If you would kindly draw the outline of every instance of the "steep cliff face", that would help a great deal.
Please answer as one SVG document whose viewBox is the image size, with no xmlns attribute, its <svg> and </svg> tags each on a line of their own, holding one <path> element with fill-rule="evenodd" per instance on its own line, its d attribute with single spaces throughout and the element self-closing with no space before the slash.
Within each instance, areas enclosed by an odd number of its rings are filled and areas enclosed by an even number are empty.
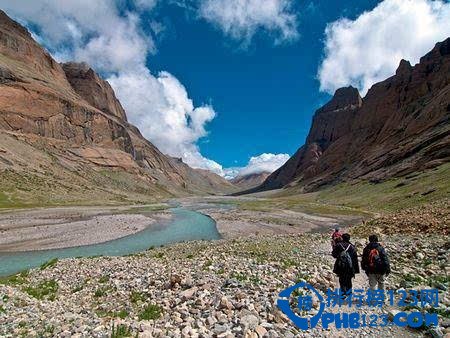
<svg viewBox="0 0 450 338">
<path fill-rule="evenodd" d="M 402 60 L 394 76 L 374 85 L 362 100 L 356 89 L 351 87 L 338 89 L 330 102 L 316 111 L 306 143 L 294 154 L 288 162 L 271 175 L 267 179 L 257 190 L 280 188 L 289 185 L 300 185 L 306 190 L 314 190 L 321 186 L 352 179 L 381 180 L 438 165 L 449 160 L 450 154 L 450 38 L 438 44 L 413 67 L 407 61 Z"/>
<path fill-rule="evenodd" d="M 0 154 L 0 174 L 19 179 L 25 175 L 36 175 L 45 180 L 50 175 L 57 176 L 56 182 L 60 185 L 78 183 L 94 188 L 104 187 L 103 191 L 115 184 L 115 191 L 123 199 L 131 188 L 138 192 L 139 198 L 144 198 L 147 192 L 156 197 L 202 193 L 228 192 L 234 188 L 230 183 L 215 174 L 194 169 L 179 161 L 163 154 L 140 134 L 138 129 L 127 122 L 126 114 L 110 85 L 97 74 L 87 64 L 73 63 L 59 64 L 33 40 L 28 31 L 0 11 L 0 133 L 0 148 L 6 151 Z M 115 176 L 124 174 L 128 178 L 118 185 L 96 174 L 106 172 Z M 31 149 L 43 153 L 40 158 L 42 169 L 37 163 L 26 163 L 37 157 L 24 153 Z M 14 185 L 9 184 L 10 194 L 14 194 Z M 46 160 L 49 153 L 52 161 Z M 92 177 L 98 177 L 93 181 L 88 181 Z M 74 182 L 64 182 L 70 178 Z M 12 172 L 20 174 L 10 176 Z"/>
<path fill-rule="evenodd" d="M 89 65 L 85 63 L 80 63 L 70 62 L 61 65 L 69 82 L 78 95 L 79 95 L 94 107 L 108 114 L 116 117 L 123 121 L 127 120 L 126 114 L 120 103 L 117 99 L 113 90 L 107 81 L 101 79 Z"/>
</svg>

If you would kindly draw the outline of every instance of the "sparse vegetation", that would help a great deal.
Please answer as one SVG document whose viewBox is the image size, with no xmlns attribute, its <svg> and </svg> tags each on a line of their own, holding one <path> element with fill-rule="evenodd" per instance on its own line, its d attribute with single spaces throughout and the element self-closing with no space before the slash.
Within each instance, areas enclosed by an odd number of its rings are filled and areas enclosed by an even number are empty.
<svg viewBox="0 0 450 338">
<path fill-rule="evenodd" d="M 30 272 L 26 271 L 21 272 L 21 273 L 10 276 L 4 277 L 0 277 L 0 284 L 9 285 L 21 285 L 26 283 L 27 281 L 28 273 Z"/>
<path fill-rule="evenodd" d="M 50 324 L 48 325 L 46 325 L 44 329 L 44 333 L 46 333 L 52 335 L 53 335 L 53 334 L 55 330 L 55 326 L 54 326 Z"/>
<path fill-rule="evenodd" d="M 120 324 L 116 326 L 113 323 L 112 330 L 110 337 L 113 338 L 120 338 L 131 337 L 133 334 L 132 328 L 126 325 L 122 324 Z M 136 338 L 138 336 L 137 332 L 136 334 Z"/>
<path fill-rule="evenodd" d="M 143 302 L 147 300 L 148 297 L 147 296 L 145 293 L 136 291 L 133 290 L 130 295 L 130 301 L 133 303 Z"/>
<path fill-rule="evenodd" d="M 127 318 L 129 316 L 129 312 L 123 309 L 117 312 L 115 312 L 114 317 L 117 317 L 123 319 Z"/>
<path fill-rule="evenodd" d="M 162 314 L 162 308 L 159 306 L 154 304 L 150 304 L 146 306 L 145 306 L 142 312 L 139 313 L 139 320 L 155 320 L 159 318 Z"/>
<path fill-rule="evenodd" d="M 84 286 L 84 283 L 80 284 L 73 288 L 71 292 L 74 293 L 76 293 L 82 290 L 83 290 Z"/>
<path fill-rule="evenodd" d="M 52 267 L 56 265 L 58 261 L 58 258 L 54 258 L 44 263 L 40 266 L 40 270 L 43 270 L 49 267 Z"/>
<path fill-rule="evenodd" d="M 56 299 L 56 294 L 58 290 L 59 287 L 57 282 L 56 281 L 52 279 L 53 280 L 46 280 L 41 282 L 35 286 L 29 286 L 24 289 L 24 291 L 28 293 L 31 296 L 35 298 L 40 300 L 45 299 L 51 300 L 52 301 Z"/>
<path fill-rule="evenodd" d="M 208 259 L 203 265 L 203 270 L 207 270 L 212 264 L 212 260 L 210 260 Z"/>
<path fill-rule="evenodd" d="M 110 278 L 108 275 L 103 275 L 105 276 L 100 277 L 98 281 L 98 282 L 103 284 L 104 283 L 108 282 Z"/>
<path fill-rule="evenodd" d="M 450 195 L 450 164 L 448 163 L 435 168 L 404 177 L 396 177 L 380 182 L 358 181 L 342 183 L 311 193 L 299 193 L 298 187 L 288 188 L 270 198 L 263 198 L 252 200 L 244 200 L 232 201 L 244 210 L 267 211 L 278 209 L 285 209 L 308 213 L 328 215 L 351 215 L 372 216 L 374 212 L 387 211 L 394 211 L 446 198 Z"/>
<path fill-rule="evenodd" d="M 102 297 L 106 295 L 110 289 L 107 287 L 99 287 L 95 290 L 94 295 L 95 296 L 93 297 L 98 298 Z"/>
</svg>

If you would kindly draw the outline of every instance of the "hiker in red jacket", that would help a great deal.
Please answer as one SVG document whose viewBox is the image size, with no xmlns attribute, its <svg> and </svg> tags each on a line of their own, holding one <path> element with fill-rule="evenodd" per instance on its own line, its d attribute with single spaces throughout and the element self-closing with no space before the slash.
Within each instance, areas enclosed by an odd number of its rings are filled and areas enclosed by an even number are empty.
<svg viewBox="0 0 450 338">
<path fill-rule="evenodd" d="M 334 249 L 336 244 L 338 240 L 342 240 L 342 234 L 339 230 L 339 228 L 335 228 L 334 231 L 331 236 L 331 243 L 332 249 Z"/>
<path fill-rule="evenodd" d="M 369 279 L 369 286 L 371 290 L 375 289 L 378 284 L 378 289 L 385 289 L 385 277 L 389 275 L 391 271 L 390 267 L 390 263 L 387 255 L 384 249 L 378 241 L 378 237 L 375 235 L 370 235 L 369 238 L 369 244 L 364 248 L 363 253 L 361 264 L 361 268 L 365 271 Z"/>
</svg>

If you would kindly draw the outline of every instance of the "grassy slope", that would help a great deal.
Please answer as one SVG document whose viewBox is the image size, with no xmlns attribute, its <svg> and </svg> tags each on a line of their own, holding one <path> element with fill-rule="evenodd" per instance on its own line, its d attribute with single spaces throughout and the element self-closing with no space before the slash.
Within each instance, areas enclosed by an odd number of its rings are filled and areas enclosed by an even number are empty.
<svg viewBox="0 0 450 338">
<path fill-rule="evenodd" d="M 297 188 L 290 188 L 282 191 L 266 199 L 239 202 L 241 209 L 264 210 L 279 208 L 327 215 L 332 214 L 355 214 L 370 215 L 374 213 L 395 211 L 416 206 L 450 197 L 450 162 L 436 168 L 404 177 L 395 178 L 379 183 L 372 183 L 365 181 L 350 183 L 344 183 L 312 193 L 304 194 L 299 194 Z"/>
<path fill-rule="evenodd" d="M 65 177 L 43 176 L 35 173 L 0 172 L 0 208 L 26 208 L 48 206 L 87 205 L 106 205 L 143 203 L 152 203 L 172 196 L 167 192 L 151 186 L 146 186 L 130 174 L 106 170 L 101 172 L 90 172 L 87 180 L 76 175 Z"/>
<path fill-rule="evenodd" d="M 95 170 L 90 166 L 82 162 L 71 162 L 66 160 L 64 156 L 56 156 L 45 148 L 38 146 L 33 146 L 4 132 L 0 131 L 0 208 L 16 208 L 67 205 L 93 205 L 116 204 L 150 203 L 173 196 L 172 194 L 162 187 L 154 183 L 149 184 L 148 179 L 135 173 L 128 173 L 123 170 L 105 167 L 99 167 Z"/>
</svg>

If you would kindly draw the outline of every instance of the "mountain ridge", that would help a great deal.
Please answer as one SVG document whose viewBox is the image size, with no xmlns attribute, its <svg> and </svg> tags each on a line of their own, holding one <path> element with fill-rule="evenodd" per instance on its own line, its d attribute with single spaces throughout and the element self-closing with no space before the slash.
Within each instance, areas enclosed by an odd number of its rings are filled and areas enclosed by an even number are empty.
<svg viewBox="0 0 450 338">
<path fill-rule="evenodd" d="M 412 67 L 408 61 L 402 60 L 395 74 L 387 79 L 373 85 L 362 100 L 356 89 L 352 87 L 338 89 L 332 99 L 314 114 L 311 128 L 305 143 L 284 165 L 269 176 L 262 185 L 245 193 L 282 188 L 293 185 L 298 186 L 305 191 L 313 191 L 325 186 L 356 179 L 378 181 L 424 169 L 437 166 L 450 160 L 450 37 L 444 41 L 437 43 L 433 49 L 421 58 L 419 63 Z"/>
<path fill-rule="evenodd" d="M 234 178 L 230 180 L 231 183 L 241 188 L 246 189 L 254 188 L 254 187 L 258 186 L 263 183 L 266 178 L 272 173 L 269 172 L 262 172 L 258 173 L 254 173 L 243 175 L 239 175 Z"/>
<path fill-rule="evenodd" d="M 5 152 L 0 152 L 0 175 L 8 176 L 10 171 L 21 175 L 33 175 L 45 181 L 57 180 L 62 195 L 69 195 L 64 187 L 69 184 L 68 180 L 81 181 L 80 185 L 95 187 L 99 181 L 88 182 L 90 176 L 98 176 L 102 186 L 100 190 L 107 191 L 115 186 L 113 195 L 118 195 L 121 200 L 126 199 L 126 191 L 135 191 L 139 199 L 184 196 L 192 194 L 213 194 L 233 191 L 235 187 L 226 180 L 211 172 L 191 168 L 181 161 L 163 154 L 150 142 L 144 138 L 138 129 L 127 121 L 126 114 L 108 82 L 104 80 L 87 64 L 74 62 L 59 64 L 36 42 L 25 28 L 0 11 L 0 131 L 3 135 L 0 147 Z M 7 198 L 19 198 L 27 193 L 17 190 L 17 184 L 5 183 Z M 41 152 L 42 169 L 32 163 L 34 157 L 24 152 L 30 151 L 29 145 L 37 152 Z M 100 172 L 105 171 L 116 176 L 127 176 L 109 185 Z M 79 198 L 83 199 L 84 193 L 80 193 Z M 36 188 L 36 195 L 41 192 Z"/>
</svg>

